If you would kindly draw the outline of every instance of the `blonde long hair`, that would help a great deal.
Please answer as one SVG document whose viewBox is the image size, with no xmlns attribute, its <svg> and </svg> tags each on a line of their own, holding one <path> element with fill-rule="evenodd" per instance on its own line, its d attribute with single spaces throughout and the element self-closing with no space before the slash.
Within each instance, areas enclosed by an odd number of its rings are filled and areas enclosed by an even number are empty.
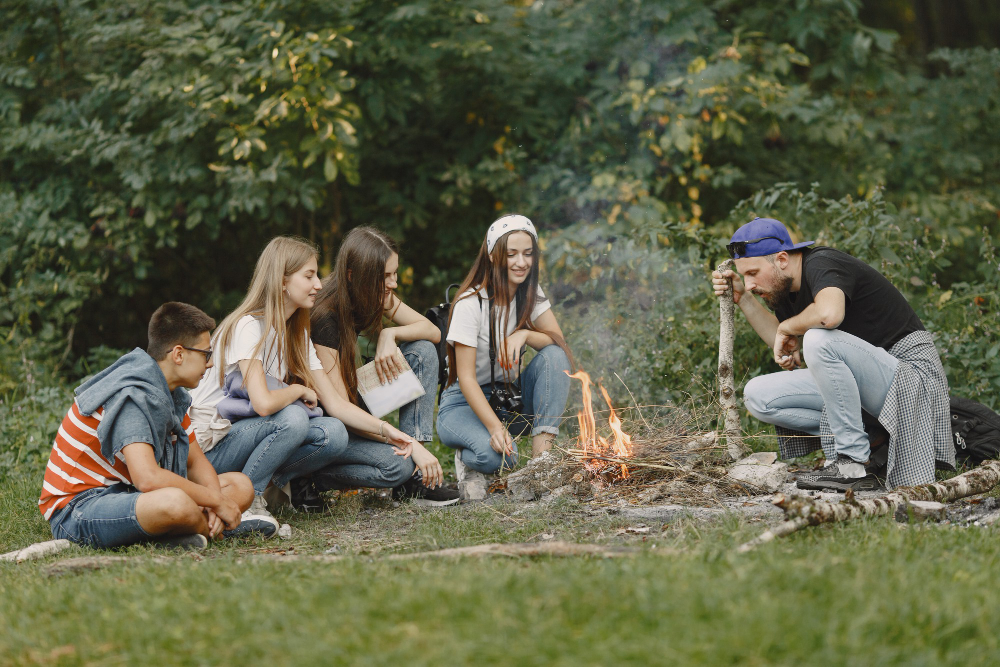
<svg viewBox="0 0 1000 667">
<path fill-rule="evenodd" d="M 254 357 L 260 357 L 270 332 L 275 331 L 274 344 L 280 357 L 286 360 L 287 376 L 279 379 L 289 384 L 298 383 L 314 389 L 310 371 L 308 344 L 310 337 L 310 314 L 308 309 L 298 307 L 288 320 L 284 320 L 284 280 L 298 271 L 309 261 L 318 259 L 318 250 L 312 243 L 300 238 L 279 236 L 270 241 L 258 258 L 248 292 L 242 303 L 224 319 L 216 332 L 214 345 L 222 357 L 231 341 L 236 324 L 247 314 L 263 320 L 265 331 L 253 352 Z M 220 387 L 224 381 L 226 363 L 218 363 Z"/>
</svg>

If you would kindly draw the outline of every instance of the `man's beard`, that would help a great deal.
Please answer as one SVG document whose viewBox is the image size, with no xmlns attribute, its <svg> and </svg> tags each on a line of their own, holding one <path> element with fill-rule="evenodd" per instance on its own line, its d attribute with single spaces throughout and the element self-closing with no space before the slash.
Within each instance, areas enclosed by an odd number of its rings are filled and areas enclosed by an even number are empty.
<svg viewBox="0 0 1000 667">
<path fill-rule="evenodd" d="M 777 280 L 777 285 L 773 290 L 765 294 L 759 294 L 769 308 L 774 311 L 781 305 L 789 301 L 789 297 L 793 281 L 791 277 L 787 276 L 780 276 Z"/>
</svg>

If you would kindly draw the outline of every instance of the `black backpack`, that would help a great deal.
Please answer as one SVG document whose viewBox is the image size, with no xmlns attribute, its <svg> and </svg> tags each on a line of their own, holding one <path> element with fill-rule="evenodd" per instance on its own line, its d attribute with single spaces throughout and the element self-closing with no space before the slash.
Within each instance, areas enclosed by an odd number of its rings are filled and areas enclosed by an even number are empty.
<svg viewBox="0 0 1000 667">
<path fill-rule="evenodd" d="M 425 313 L 425 317 L 433 323 L 440 331 L 440 340 L 436 345 L 439 364 L 439 397 L 447 381 L 449 372 L 446 340 L 451 303 L 450 292 L 458 288 L 459 284 L 450 284 L 445 290 L 445 302 L 439 304 L 428 309 Z"/>
<path fill-rule="evenodd" d="M 951 427 L 957 460 L 976 465 L 985 460 L 997 459 L 1000 455 L 1000 416 L 988 407 L 970 399 L 955 397 L 950 397 Z"/>
</svg>

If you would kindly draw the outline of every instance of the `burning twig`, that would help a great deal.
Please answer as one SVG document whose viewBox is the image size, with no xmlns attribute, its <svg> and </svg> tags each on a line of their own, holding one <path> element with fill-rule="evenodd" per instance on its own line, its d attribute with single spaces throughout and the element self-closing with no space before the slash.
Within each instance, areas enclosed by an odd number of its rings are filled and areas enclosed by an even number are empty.
<svg viewBox="0 0 1000 667">
<path fill-rule="evenodd" d="M 739 547 L 737 553 L 745 553 L 778 537 L 790 534 L 807 526 L 830 522 L 845 521 L 864 516 L 875 516 L 891 514 L 910 501 L 932 501 L 945 502 L 987 492 L 1000 483 L 1000 461 L 986 461 L 977 468 L 948 480 L 911 487 L 900 487 L 892 493 L 876 498 L 857 500 L 851 494 L 841 503 L 831 503 L 805 496 L 788 496 L 776 493 L 773 503 L 784 510 L 788 520 Z"/>
<path fill-rule="evenodd" d="M 582 401 L 582 410 L 577 414 L 580 432 L 579 441 L 583 454 L 581 458 L 590 471 L 599 475 L 606 473 L 590 461 L 598 460 L 609 453 L 620 459 L 630 457 L 632 453 L 631 437 L 622 430 L 621 422 L 612 405 L 608 394 L 602 385 L 598 385 L 602 395 L 610 410 L 608 423 L 612 432 L 612 441 L 610 442 L 596 432 L 596 423 L 591 402 L 590 377 L 585 371 L 581 370 L 568 376 L 581 381 Z M 620 472 L 613 476 L 620 479 L 628 478 L 628 469 L 623 461 L 620 465 Z"/>
<path fill-rule="evenodd" d="M 615 372 L 614 375 L 622 384 L 626 388 L 640 418 L 648 431 L 652 429 L 642 414 L 641 410 L 636 401 L 635 398 L 630 389 L 624 382 L 617 372 Z"/>
<path fill-rule="evenodd" d="M 590 459 L 597 460 L 629 466 L 639 467 L 669 471 L 681 471 L 684 469 L 679 466 L 670 466 L 646 463 L 633 460 L 626 460 L 595 455 L 591 453 L 587 453 L 579 449 L 569 449 L 557 448 L 582 461 L 584 456 Z"/>
<path fill-rule="evenodd" d="M 734 346 L 734 304 L 731 280 L 727 290 L 719 299 L 720 307 L 720 335 L 718 376 L 720 392 L 720 405 L 723 411 L 724 427 L 728 453 L 733 460 L 738 460 L 744 456 L 746 449 L 743 443 L 740 431 L 740 420 L 736 402 L 735 385 L 733 368 L 734 362 L 733 350 Z M 733 260 L 729 259 L 718 265 L 717 270 L 721 273 L 734 268 Z"/>
</svg>

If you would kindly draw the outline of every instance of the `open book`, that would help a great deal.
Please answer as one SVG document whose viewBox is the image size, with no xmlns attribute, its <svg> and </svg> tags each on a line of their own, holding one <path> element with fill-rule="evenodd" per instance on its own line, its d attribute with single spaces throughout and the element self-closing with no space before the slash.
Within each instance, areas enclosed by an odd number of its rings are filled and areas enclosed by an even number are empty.
<svg viewBox="0 0 1000 667">
<path fill-rule="evenodd" d="M 379 418 L 425 394 L 424 390 L 419 380 L 407 363 L 401 351 L 397 349 L 395 355 L 395 361 L 406 370 L 397 378 L 383 385 L 379 380 L 374 361 L 368 363 L 360 367 L 357 371 L 357 383 L 358 391 L 372 415 Z"/>
</svg>

